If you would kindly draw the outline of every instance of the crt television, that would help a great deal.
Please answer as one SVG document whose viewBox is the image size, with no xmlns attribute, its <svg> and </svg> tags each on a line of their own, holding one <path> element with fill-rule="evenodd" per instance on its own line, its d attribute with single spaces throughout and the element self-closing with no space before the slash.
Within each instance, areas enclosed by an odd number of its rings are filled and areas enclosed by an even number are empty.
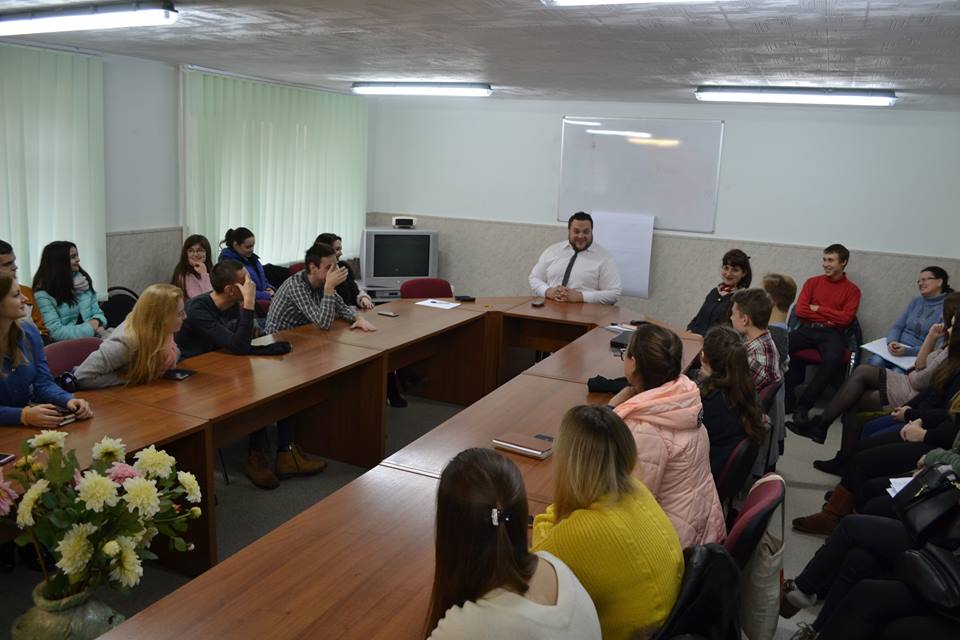
<svg viewBox="0 0 960 640">
<path fill-rule="evenodd" d="M 438 252 L 438 232 L 433 230 L 383 228 L 365 228 L 361 249 L 361 266 L 364 285 L 369 288 L 381 288 L 396 289 L 407 280 L 426 277 L 437 278 Z"/>
</svg>

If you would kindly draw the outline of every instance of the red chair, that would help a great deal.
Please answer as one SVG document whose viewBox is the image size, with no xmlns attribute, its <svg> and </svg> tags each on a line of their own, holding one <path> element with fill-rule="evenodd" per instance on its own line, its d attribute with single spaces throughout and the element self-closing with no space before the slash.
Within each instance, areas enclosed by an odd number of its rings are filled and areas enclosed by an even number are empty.
<svg viewBox="0 0 960 640">
<path fill-rule="evenodd" d="M 290 276 L 291 276 L 301 271 L 305 268 L 305 262 L 298 262 L 290 265 L 288 271 Z"/>
<path fill-rule="evenodd" d="M 758 445 L 744 437 L 737 445 L 728 457 L 716 480 L 717 493 L 721 503 L 725 509 L 746 484 L 754 465 L 759 449 Z"/>
<path fill-rule="evenodd" d="M 406 281 L 401 284 L 400 291 L 401 298 L 449 298 L 453 297 L 453 293 L 452 288 L 449 282 L 443 279 L 435 278 L 419 278 Z"/>
<path fill-rule="evenodd" d="M 72 369 L 82 363 L 90 354 L 98 349 L 102 341 L 96 337 L 89 337 L 55 342 L 44 347 L 44 351 L 51 374 L 56 377 Z"/>
<path fill-rule="evenodd" d="M 744 568 L 754 552 L 769 524 L 770 520 L 778 508 L 784 506 L 785 494 L 785 482 L 781 476 L 772 473 L 764 476 L 753 485 L 740 512 L 734 521 L 723 544 L 740 568 Z"/>
</svg>

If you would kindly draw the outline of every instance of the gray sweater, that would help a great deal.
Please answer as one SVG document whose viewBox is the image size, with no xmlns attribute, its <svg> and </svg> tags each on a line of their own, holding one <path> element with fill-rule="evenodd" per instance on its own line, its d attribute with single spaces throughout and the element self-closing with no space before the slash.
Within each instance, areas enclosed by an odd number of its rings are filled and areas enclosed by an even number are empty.
<svg viewBox="0 0 960 640">
<path fill-rule="evenodd" d="M 136 341 L 126 335 L 125 328 L 125 323 L 121 323 L 106 340 L 79 365 L 74 372 L 79 389 L 94 389 L 115 386 L 125 383 L 118 373 L 126 368 L 132 360 L 136 351 Z"/>
</svg>

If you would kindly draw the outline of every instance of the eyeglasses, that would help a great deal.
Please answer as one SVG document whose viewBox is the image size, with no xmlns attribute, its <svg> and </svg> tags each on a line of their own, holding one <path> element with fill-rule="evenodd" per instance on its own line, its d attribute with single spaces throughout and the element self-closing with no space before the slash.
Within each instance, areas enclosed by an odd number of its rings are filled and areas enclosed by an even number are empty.
<svg viewBox="0 0 960 640">
<path fill-rule="evenodd" d="M 930 277 L 922 277 L 917 280 L 917 284 L 920 285 L 927 281 L 932 280 L 936 280 L 940 278 Z"/>
</svg>

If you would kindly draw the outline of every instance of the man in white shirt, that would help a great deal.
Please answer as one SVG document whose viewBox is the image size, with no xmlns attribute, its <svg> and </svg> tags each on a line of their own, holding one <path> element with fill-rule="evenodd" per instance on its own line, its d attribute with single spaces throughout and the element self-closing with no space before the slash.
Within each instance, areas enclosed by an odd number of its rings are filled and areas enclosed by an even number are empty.
<svg viewBox="0 0 960 640">
<path fill-rule="evenodd" d="M 562 302 L 580 302 L 615 305 L 621 292 L 621 283 L 619 271 L 610 254 L 600 246 L 593 244 L 593 219 L 587 212 L 577 212 L 568 219 L 568 240 L 551 246 L 545 250 L 529 275 L 529 283 L 534 295 Z"/>
</svg>

